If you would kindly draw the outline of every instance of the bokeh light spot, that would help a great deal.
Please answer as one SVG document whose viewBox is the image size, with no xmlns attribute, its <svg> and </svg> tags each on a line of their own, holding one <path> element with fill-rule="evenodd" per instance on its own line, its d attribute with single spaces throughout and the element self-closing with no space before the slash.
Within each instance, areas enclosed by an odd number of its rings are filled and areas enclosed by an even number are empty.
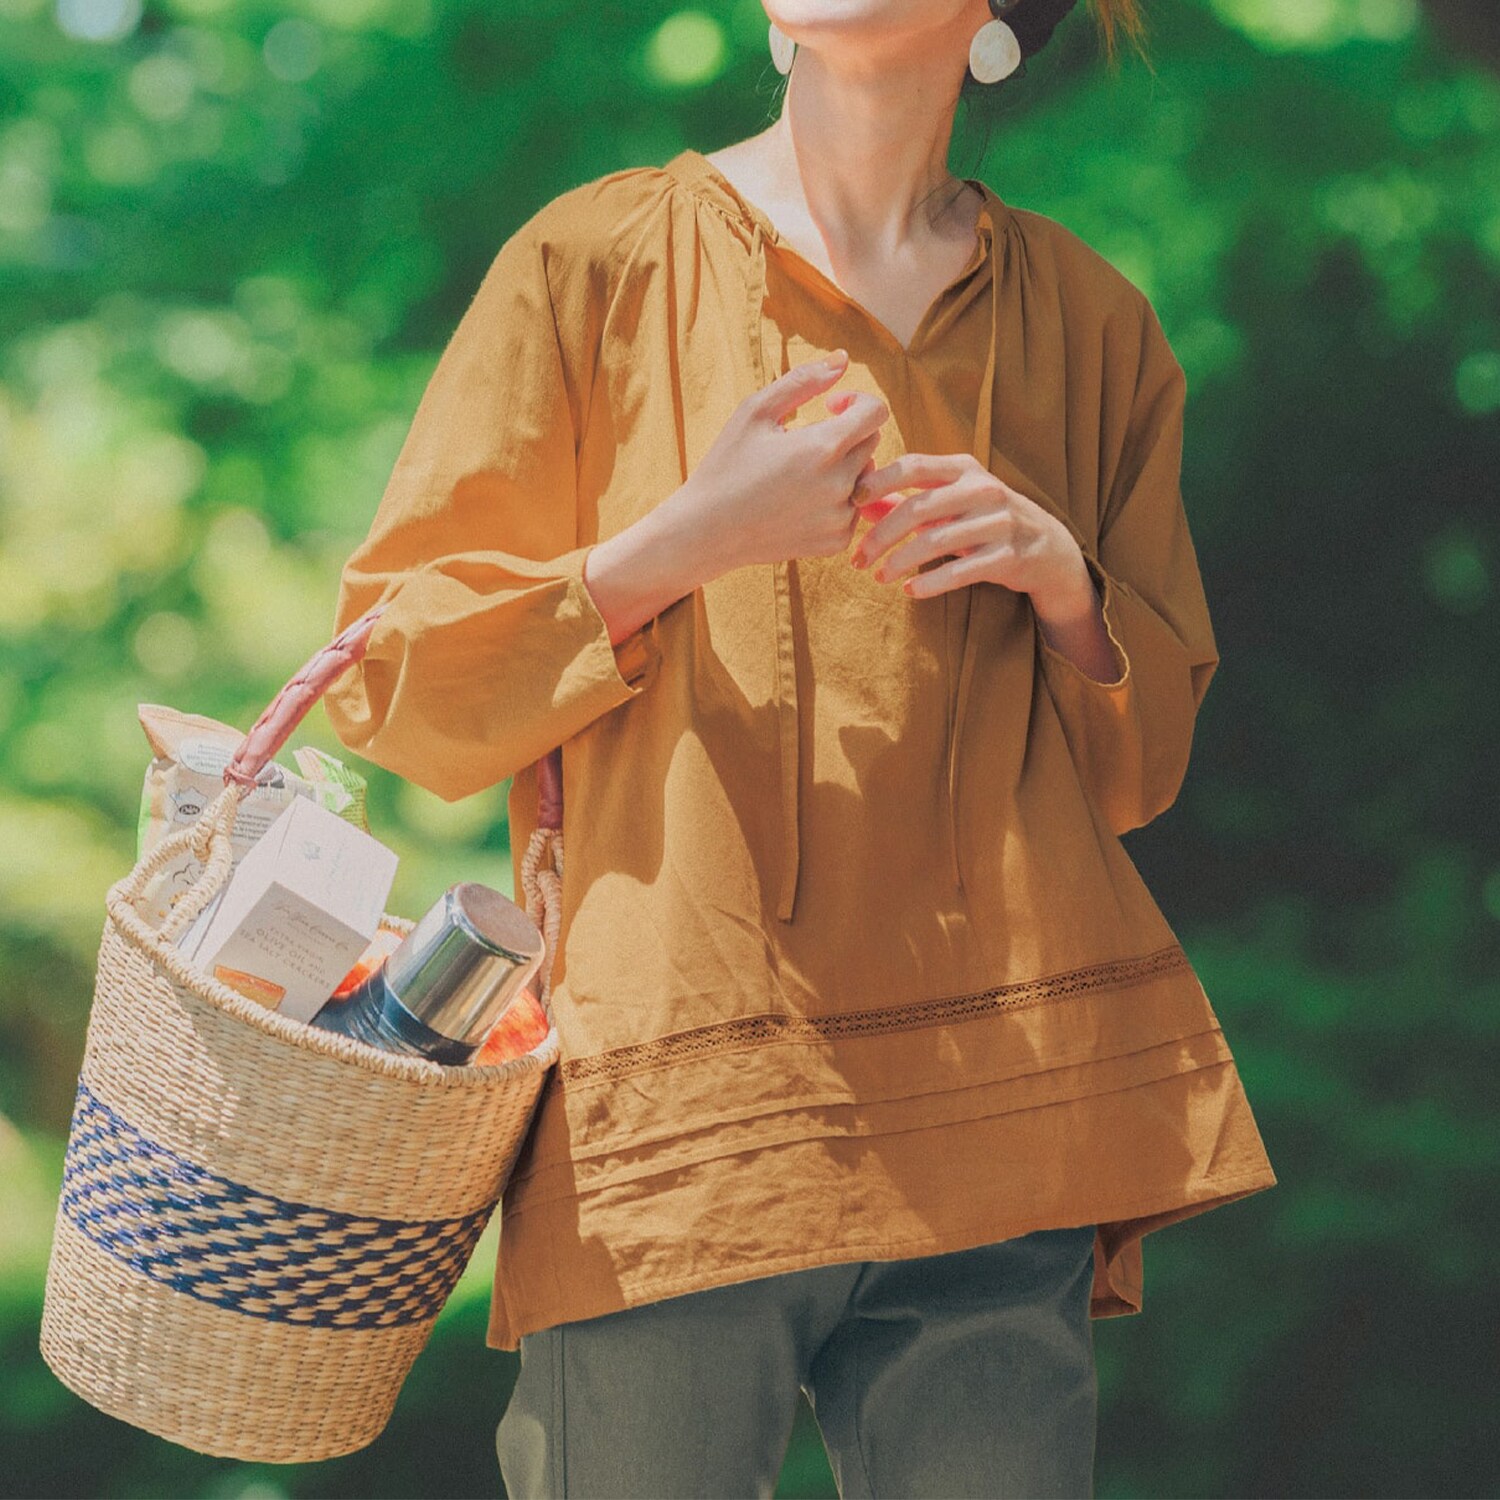
<svg viewBox="0 0 1500 1500">
<path fill-rule="evenodd" d="M 1471 353 L 1460 362 L 1455 373 L 1455 393 L 1463 409 L 1473 415 L 1488 415 L 1500 409 L 1500 350 L 1484 350 Z"/>
<path fill-rule="evenodd" d="M 132 186 L 150 182 L 161 163 L 158 152 L 138 125 L 124 120 L 107 122 L 84 139 L 84 157 L 89 174 L 99 184 L 114 186 Z"/>
<path fill-rule="evenodd" d="M 647 44 L 646 59 L 650 72 L 663 83 L 680 88 L 701 86 L 713 80 L 723 71 L 728 53 L 723 29 L 715 18 L 701 11 L 685 9 L 670 17 L 659 26 Z"/>
<path fill-rule="evenodd" d="M 275 77 L 284 82 L 296 83 L 305 81 L 317 71 L 322 55 L 322 40 L 320 31 L 309 22 L 299 17 L 289 17 L 276 23 L 266 35 L 262 50 L 267 69 Z"/>
<path fill-rule="evenodd" d="M 1379 42 L 1403 41 L 1420 25 L 1421 15 L 1416 0 L 1209 0 L 1218 17 L 1266 51 L 1327 50 L 1356 39 Z"/>
<path fill-rule="evenodd" d="M 1358 31 L 1371 40 L 1391 42 L 1402 40 L 1412 34 L 1420 23 L 1420 11 L 1416 0 L 1356 0 L 1355 17 Z"/>
<path fill-rule="evenodd" d="M 131 100 L 142 114 L 153 120 L 166 121 L 178 119 L 187 111 L 194 94 L 194 77 L 190 66 L 179 57 L 163 53 L 144 59 L 131 70 L 128 77 L 128 90 Z"/>
<path fill-rule="evenodd" d="M 240 350 L 239 320 L 219 313 L 189 311 L 175 314 L 163 319 L 154 342 L 159 357 L 166 366 L 182 377 L 197 384 L 210 384 L 225 379 L 234 365 Z"/>
<path fill-rule="evenodd" d="M 1442 607 L 1459 614 L 1473 613 L 1486 603 L 1492 590 L 1489 571 L 1474 539 L 1465 532 L 1454 528 L 1430 539 L 1425 550 L 1424 563 L 1425 580 L 1429 592 Z"/>
<path fill-rule="evenodd" d="M 67 35 L 82 41 L 99 42 L 117 41 L 130 34 L 140 22 L 142 8 L 140 0 L 57 0 L 56 15 L 59 28 Z"/>
<path fill-rule="evenodd" d="M 147 616 L 136 630 L 132 638 L 132 651 L 138 663 L 151 676 L 166 680 L 175 680 L 182 677 L 193 667 L 197 653 L 198 635 L 193 622 L 177 611 L 159 610 Z"/>
</svg>

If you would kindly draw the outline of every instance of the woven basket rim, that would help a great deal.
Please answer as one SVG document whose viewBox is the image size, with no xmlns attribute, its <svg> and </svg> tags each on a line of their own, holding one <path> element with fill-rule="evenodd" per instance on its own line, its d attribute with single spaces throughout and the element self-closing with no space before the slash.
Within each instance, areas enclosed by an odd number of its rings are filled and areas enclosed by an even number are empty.
<svg viewBox="0 0 1500 1500">
<path fill-rule="evenodd" d="M 154 971 L 177 987 L 273 1039 L 392 1080 L 450 1089 L 492 1089 L 514 1076 L 549 1068 L 559 1057 L 560 1039 L 555 1022 L 549 1014 L 549 1032 L 527 1053 L 492 1064 L 441 1064 L 426 1058 L 385 1051 L 355 1039 L 328 1032 L 256 1003 L 186 961 L 174 944 L 165 943 L 131 903 L 146 861 L 158 862 L 165 839 L 146 852 L 131 870 L 108 887 L 105 898 L 107 927 L 144 957 Z M 403 936 L 416 925 L 410 919 L 386 912 L 379 923 Z M 202 816 L 228 808 L 228 788 Z M 170 836 L 173 847 L 186 844 L 190 827 Z"/>
</svg>

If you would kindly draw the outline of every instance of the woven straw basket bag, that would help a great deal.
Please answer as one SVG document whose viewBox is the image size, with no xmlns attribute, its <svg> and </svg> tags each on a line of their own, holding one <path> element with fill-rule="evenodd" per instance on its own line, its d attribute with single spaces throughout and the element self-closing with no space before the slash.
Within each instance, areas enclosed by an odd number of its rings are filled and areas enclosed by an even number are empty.
<svg viewBox="0 0 1500 1500">
<path fill-rule="evenodd" d="M 363 1448 L 385 1428 L 401 1385 L 503 1192 L 559 1046 L 555 1024 L 530 1054 L 491 1066 L 450 1066 L 381 1051 L 271 1012 L 184 962 L 174 940 L 228 879 L 235 812 L 260 771 L 332 680 L 364 651 L 378 606 L 311 659 L 259 719 L 224 774 L 225 788 L 194 823 L 161 841 L 106 893 L 106 917 L 45 1292 L 40 1349 L 55 1375 L 97 1409 L 203 1453 L 266 1462 L 317 1461 Z M 522 867 L 528 911 L 546 938 L 539 997 L 550 1024 L 550 971 L 560 917 L 561 802 L 556 749 L 538 764 L 543 806 Z M 148 925 L 131 904 L 157 869 L 190 846 L 203 870 L 160 929 Z M 386 913 L 381 923 L 403 937 L 415 923 Z"/>
</svg>

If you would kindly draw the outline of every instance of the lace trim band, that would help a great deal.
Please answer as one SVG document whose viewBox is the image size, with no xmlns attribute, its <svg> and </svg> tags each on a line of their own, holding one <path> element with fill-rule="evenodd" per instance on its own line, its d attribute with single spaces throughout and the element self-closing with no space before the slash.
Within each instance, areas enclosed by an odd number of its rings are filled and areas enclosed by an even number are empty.
<svg viewBox="0 0 1500 1500">
<path fill-rule="evenodd" d="M 1058 1001 L 1089 991 L 1123 987 L 1191 967 L 1182 946 L 1174 944 L 1143 956 L 1091 965 L 1060 974 L 1013 983 L 973 993 L 819 1017 L 767 1014 L 737 1018 L 586 1056 L 560 1059 L 558 1069 L 564 1083 L 593 1082 L 751 1044 L 793 1040 L 818 1040 L 910 1030 Z"/>
</svg>

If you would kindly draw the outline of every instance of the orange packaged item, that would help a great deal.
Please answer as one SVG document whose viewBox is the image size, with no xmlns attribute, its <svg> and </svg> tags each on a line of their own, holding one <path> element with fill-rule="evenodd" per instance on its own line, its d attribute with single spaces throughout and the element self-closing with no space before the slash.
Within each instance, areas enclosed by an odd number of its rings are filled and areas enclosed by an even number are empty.
<svg viewBox="0 0 1500 1500">
<path fill-rule="evenodd" d="M 487 1065 L 501 1062 L 530 1053 L 548 1033 L 549 1021 L 531 988 L 523 987 L 498 1020 L 473 1060 L 474 1065 Z"/>
<path fill-rule="evenodd" d="M 247 971 L 216 963 L 213 968 L 213 976 L 246 998 L 273 1010 L 279 1007 L 286 994 L 285 987 L 263 977 Z"/>
<path fill-rule="evenodd" d="M 401 935 L 385 927 L 379 929 L 364 952 L 330 995 L 330 1000 L 345 1000 L 355 989 L 380 968 L 402 941 Z"/>
</svg>

